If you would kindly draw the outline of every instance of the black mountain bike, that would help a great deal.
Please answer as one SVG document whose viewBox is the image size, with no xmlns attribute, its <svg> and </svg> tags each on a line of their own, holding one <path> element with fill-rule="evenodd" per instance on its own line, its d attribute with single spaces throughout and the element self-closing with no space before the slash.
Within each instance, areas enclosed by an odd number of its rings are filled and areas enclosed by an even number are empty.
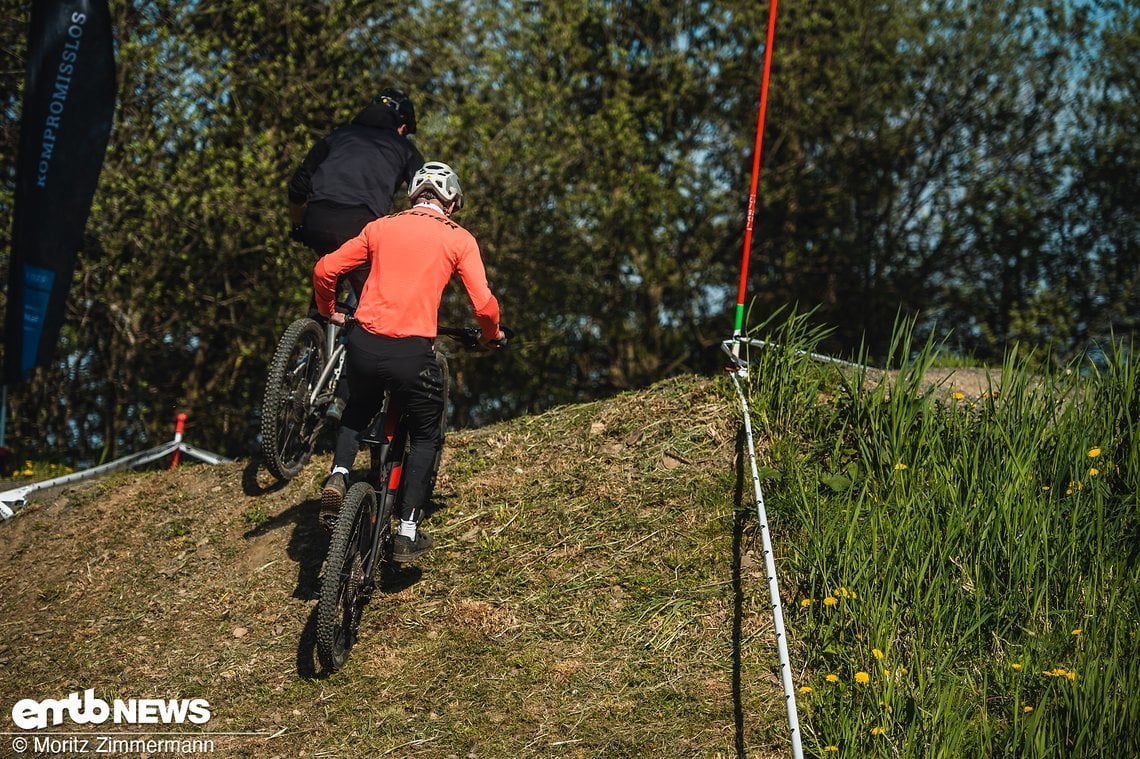
<svg viewBox="0 0 1140 759">
<path fill-rule="evenodd" d="M 322 324 L 313 318 L 303 317 L 292 322 L 280 338 L 270 365 L 263 396 L 261 422 L 262 453 L 265 467 L 280 480 L 289 480 L 298 474 L 312 455 L 325 422 L 329 405 L 334 400 L 336 387 L 344 367 L 344 329 L 329 323 Z"/>
<path fill-rule="evenodd" d="M 323 668 L 330 673 L 341 669 L 357 637 L 364 607 L 372 600 L 383 567 L 391 565 L 394 520 L 399 516 L 395 511 L 400 495 L 401 475 L 406 450 L 407 434 L 402 413 L 386 392 L 381 409 L 368 428 L 360 434 L 360 443 L 370 451 L 370 464 L 366 479 L 349 487 L 334 526 L 323 575 L 317 609 L 317 655 Z M 479 341 L 480 331 L 476 328 L 440 328 L 438 332 L 457 341 L 467 351 L 485 350 Z M 445 405 L 447 396 L 448 378 L 445 363 L 441 363 L 444 373 Z M 432 487 L 439 467 L 438 456 L 432 474 Z M 508 340 L 512 333 L 504 327 Z"/>
</svg>

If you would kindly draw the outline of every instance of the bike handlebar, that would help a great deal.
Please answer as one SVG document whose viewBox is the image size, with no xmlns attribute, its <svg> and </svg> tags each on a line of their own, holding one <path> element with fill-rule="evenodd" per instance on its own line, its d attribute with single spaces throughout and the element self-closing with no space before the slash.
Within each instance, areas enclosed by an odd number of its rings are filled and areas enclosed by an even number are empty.
<svg viewBox="0 0 1140 759">
<path fill-rule="evenodd" d="M 491 350 L 488 346 L 496 348 L 503 348 L 514 335 L 514 331 L 508 327 L 500 325 L 500 329 L 504 336 L 503 338 L 483 343 L 481 329 L 476 327 L 437 327 L 437 334 L 441 336 L 447 336 L 458 342 L 467 352 L 479 352 Z M 347 334 L 357 323 L 353 313 L 346 313 L 342 336 Z"/>
<path fill-rule="evenodd" d="M 465 350 L 472 352 L 489 350 L 481 339 L 482 333 L 480 329 L 475 327 L 439 327 L 436 332 L 440 335 L 449 337 L 460 343 Z M 498 340 L 489 341 L 488 345 L 498 348 L 503 348 L 515 333 L 510 328 L 499 325 L 504 337 Z"/>
</svg>

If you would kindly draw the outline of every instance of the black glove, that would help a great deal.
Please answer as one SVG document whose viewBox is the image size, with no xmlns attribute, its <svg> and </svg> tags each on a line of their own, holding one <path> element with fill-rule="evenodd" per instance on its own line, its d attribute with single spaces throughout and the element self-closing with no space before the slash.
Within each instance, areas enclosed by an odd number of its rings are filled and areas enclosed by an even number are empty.
<svg viewBox="0 0 1140 759">
<path fill-rule="evenodd" d="M 290 239 L 297 242 L 304 242 L 303 238 L 304 226 L 303 224 L 293 224 L 290 231 L 289 236 Z"/>
</svg>

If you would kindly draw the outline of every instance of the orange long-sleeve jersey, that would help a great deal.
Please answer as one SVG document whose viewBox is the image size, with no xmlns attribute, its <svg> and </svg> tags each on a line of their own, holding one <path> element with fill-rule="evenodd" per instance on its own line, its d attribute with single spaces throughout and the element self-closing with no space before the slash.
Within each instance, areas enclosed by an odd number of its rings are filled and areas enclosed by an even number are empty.
<svg viewBox="0 0 1140 759">
<path fill-rule="evenodd" d="M 371 269 L 363 288 L 355 316 L 360 325 L 373 334 L 395 337 L 419 336 L 433 339 L 437 336 L 439 307 L 443 292 L 453 273 L 459 274 L 472 304 L 477 322 L 486 340 L 498 337 L 500 312 L 498 303 L 488 286 L 485 270 L 476 240 L 468 231 L 434 208 L 422 205 L 396 214 L 379 218 L 365 226 L 361 233 L 318 261 L 313 274 L 316 307 L 323 316 L 330 316 L 334 307 L 337 278 L 367 262 Z"/>
</svg>

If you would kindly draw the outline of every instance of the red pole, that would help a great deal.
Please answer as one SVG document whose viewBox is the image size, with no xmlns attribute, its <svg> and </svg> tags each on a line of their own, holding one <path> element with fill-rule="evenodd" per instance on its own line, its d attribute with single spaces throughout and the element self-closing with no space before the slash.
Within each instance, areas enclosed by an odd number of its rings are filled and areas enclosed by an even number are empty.
<svg viewBox="0 0 1140 759">
<path fill-rule="evenodd" d="M 778 0 L 772 0 L 769 15 L 757 126 L 756 132 L 750 191 L 747 213 L 742 261 L 735 318 L 734 337 L 740 337 L 743 333 L 744 305 L 756 202 L 768 89 L 776 20 Z M 739 345 L 735 344 L 734 355 L 738 355 Z"/>
<path fill-rule="evenodd" d="M 176 418 L 176 426 L 174 442 L 179 444 L 182 439 L 186 417 L 186 413 L 179 413 Z M 179 462 L 180 448 L 174 448 L 170 469 L 176 468 Z"/>
</svg>

